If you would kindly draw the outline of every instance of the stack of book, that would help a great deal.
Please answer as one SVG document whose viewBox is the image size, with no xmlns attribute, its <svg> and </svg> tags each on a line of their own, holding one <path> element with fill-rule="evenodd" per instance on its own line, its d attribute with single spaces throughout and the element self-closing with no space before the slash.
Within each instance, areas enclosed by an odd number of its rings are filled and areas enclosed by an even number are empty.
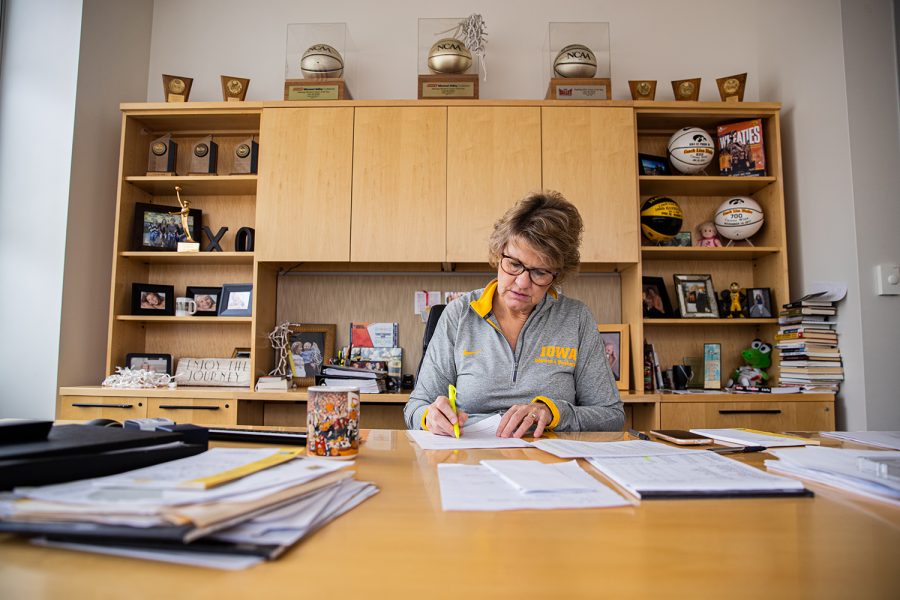
<svg viewBox="0 0 900 600">
<path fill-rule="evenodd" d="M 329 365 L 323 369 L 323 375 L 317 378 L 317 382 L 329 386 L 353 386 L 359 388 L 360 393 L 373 394 L 386 392 L 386 383 L 387 373 L 384 371 L 345 366 Z"/>
<path fill-rule="evenodd" d="M 843 378 L 843 369 L 837 333 L 834 329 L 836 322 L 836 309 L 834 301 L 804 299 L 784 305 L 779 317 L 780 328 L 776 337 L 776 346 L 780 355 L 780 384 L 786 386 L 799 386 L 802 393 L 836 393 Z"/>
</svg>

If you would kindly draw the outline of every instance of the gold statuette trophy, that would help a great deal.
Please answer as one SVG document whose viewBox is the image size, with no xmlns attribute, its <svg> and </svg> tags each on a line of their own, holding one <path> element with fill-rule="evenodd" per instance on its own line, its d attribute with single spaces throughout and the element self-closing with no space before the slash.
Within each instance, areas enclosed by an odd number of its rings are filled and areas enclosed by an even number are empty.
<svg viewBox="0 0 900 600">
<path fill-rule="evenodd" d="M 672 81 L 673 93 L 676 101 L 697 101 L 699 97 L 701 78 L 691 78 L 693 79 L 679 80 Z"/>
<path fill-rule="evenodd" d="M 177 245 L 177 252 L 199 252 L 199 248 L 200 244 L 192 238 L 189 220 L 190 212 L 190 201 L 181 198 L 180 193 L 182 190 L 181 186 L 175 186 L 176 195 L 179 203 L 182 208 L 179 212 L 169 213 L 173 215 L 181 215 L 182 225 L 186 241 L 179 241 Z"/>
<path fill-rule="evenodd" d="M 223 96 L 223 100 L 227 102 L 236 102 L 245 100 L 250 80 L 246 78 L 235 77 L 222 75 L 220 76 Z"/>
<path fill-rule="evenodd" d="M 656 80 L 630 80 L 629 83 L 631 94 L 633 100 L 652 101 L 656 98 L 655 97 L 657 82 Z"/>
<path fill-rule="evenodd" d="M 743 102 L 747 73 L 744 73 L 716 79 L 720 96 L 722 101 L 727 102 Z"/>
<path fill-rule="evenodd" d="M 193 79 L 188 77 L 167 75 L 163 74 L 164 97 L 166 102 L 187 102 L 189 97 Z"/>
</svg>

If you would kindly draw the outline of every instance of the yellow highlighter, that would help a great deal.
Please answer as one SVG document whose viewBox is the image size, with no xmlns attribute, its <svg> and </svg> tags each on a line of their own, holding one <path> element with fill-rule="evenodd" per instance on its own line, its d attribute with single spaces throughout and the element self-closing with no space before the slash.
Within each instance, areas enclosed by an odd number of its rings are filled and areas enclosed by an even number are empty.
<svg viewBox="0 0 900 600">
<path fill-rule="evenodd" d="M 455 414 L 457 413 L 456 400 L 456 387 L 452 384 L 448 385 L 449 398 L 449 402 L 451 407 Z M 459 426 L 458 419 L 457 417 L 457 422 L 453 426 L 454 431 L 456 439 L 460 438 L 460 431 Z"/>
</svg>

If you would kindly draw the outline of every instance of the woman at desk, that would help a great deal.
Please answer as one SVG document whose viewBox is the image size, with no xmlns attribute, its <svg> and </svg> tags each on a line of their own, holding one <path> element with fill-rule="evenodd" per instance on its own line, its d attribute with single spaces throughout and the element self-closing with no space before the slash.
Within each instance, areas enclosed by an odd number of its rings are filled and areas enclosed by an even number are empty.
<svg viewBox="0 0 900 600">
<path fill-rule="evenodd" d="M 578 269 L 583 223 L 577 208 L 558 193 L 546 192 L 525 197 L 496 222 L 489 242 L 489 261 L 497 270 L 497 277 L 481 289 L 464 294 L 446 306 L 428 346 L 414 390 L 403 412 L 409 429 L 425 429 L 440 435 L 454 435 L 453 423 L 464 424 L 470 415 L 504 414 L 496 433 L 499 437 L 520 437 L 534 427 L 534 437 L 540 437 L 545 430 L 576 431 L 607 431 L 623 429 L 624 414 L 594 317 L 584 303 L 562 296 L 553 287 Z M 452 410 L 447 393 L 450 383 L 457 388 L 456 413 Z"/>
</svg>

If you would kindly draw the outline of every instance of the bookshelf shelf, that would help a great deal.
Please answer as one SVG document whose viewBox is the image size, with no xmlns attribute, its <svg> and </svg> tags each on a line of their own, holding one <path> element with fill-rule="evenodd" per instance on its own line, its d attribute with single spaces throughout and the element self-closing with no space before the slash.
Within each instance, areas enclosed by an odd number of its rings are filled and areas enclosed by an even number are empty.
<svg viewBox="0 0 900 600">
<path fill-rule="evenodd" d="M 194 176 L 127 176 L 125 181 L 152 195 L 157 196 L 175 195 L 174 186 L 182 186 L 182 195 L 214 195 L 219 196 L 238 195 L 252 195 L 256 193 L 257 175 L 196 175 Z"/>
<path fill-rule="evenodd" d="M 744 260 L 753 259 L 781 252 L 781 248 L 774 246 L 742 246 L 714 248 L 696 247 L 662 247 L 646 246 L 641 248 L 643 259 L 648 260 L 676 260 L 680 261 L 687 260 Z"/>
<path fill-rule="evenodd" d="M 252 324 L 252 317 L 198 317 L 194 316 L 190 317 L 160 316 L 128 315 L 117 315 L 115 320 L 125 322 L 169 323 L 185 323 L 209 325 L 224 324 Z"/>
<path fill-rule="evenodd" d="M 192 253 L 124 251 L 120 253 L 121 257 L 148 264 L 173 265 L 253 265 L 254 256 L 253 252 L 204 252 Z"/>
<path fill-rule="evenodd" d="M 740 318 L 736 319 L 720 318 L 663 318 L 659 319 L 644 319 L 644 325 L 679 326 L 693 327 L 700 326 L 752 326 L 778 324 L 777 318 Z"/>
<path fill-rule="evenodd" d="M 711 196 L 740 195 L 751 195 L 775 182 L 776 178 L 771 176 L 761 177 L 694 176 L 639 176 L 641 195 Z"/>
</svg>

